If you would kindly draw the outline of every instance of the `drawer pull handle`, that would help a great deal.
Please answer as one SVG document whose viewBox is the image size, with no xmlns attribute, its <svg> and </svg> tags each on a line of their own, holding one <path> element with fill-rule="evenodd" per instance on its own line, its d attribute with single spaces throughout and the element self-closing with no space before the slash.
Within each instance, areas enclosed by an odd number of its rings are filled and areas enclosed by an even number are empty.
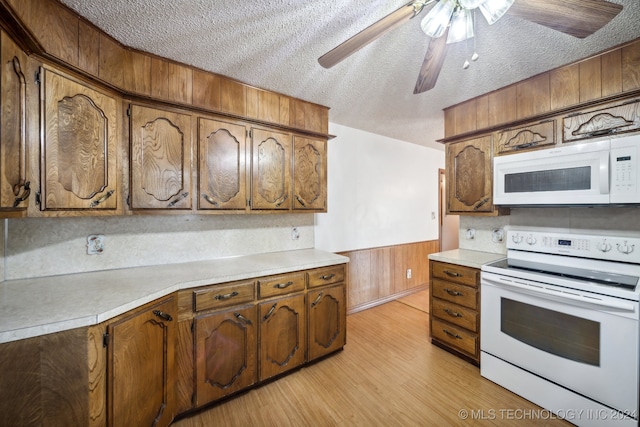
<svg viewBox="0 0 640 427">
<path fill-rule="evenodd" d="M 444 289 L 449 295 L 454 296 L 463 296 L 463 293 L 448 288 L 444 288 Z"/>
<path fill-rule="evenodd" d="M 165 313 L 159 310 L 155 310 L 154 309 L 153 314 L 162 319 L 166 321 L 172 321 L 173 319 L 171 315 L 167 313 Z"/>
<path fill-rule="evenodd" d="M 453 317 L 459 318 L 463 317 L 462 314 L 459 313 L 451 310 L 445 307 L 444 312 Z"/>
<path fill-rule="evenodd" d="M 263 318 L 263 321 L 265 321 L 271 316 L 275 309 L 277 305 L 277 303 L 274 303 L 270 309 L 267 313 Z"/>
<path fill-rule="evenodd" d="M 325 275 L 320 276 L 321 279 L 327 281 L 325 280 L 329 280 L 333 278 L 334 276 L 335 278 L 335 274 L 331 273 L 333 274 Z"/>
<path fill-rule="evenodd" d="M 462 277 L 462 274 L 455 272 L 450 271 L 448 270 L 444 270 L 444 273 L 451 277 Z"/>
<path fill-rule="evenodd" d="M 285 283 L 279 283 L 274 285 L 273 287 L 279 289 L 284 289 L 292 285 L 293 285 L 294 282 L 293 281 L 289 281 Z"/>
<path fill-rule="evenodd" d="M 234 316 L 239 320 L 243 322 L 248 325 L 252 325 L 252 322 L 247 318 L 241 314 L 236 312 L 234 312 Z"/>
<path fill-rule="evenodd" d="M 320 292 L 316 299 L 314 301 L 311 305 L 311 307 L 315 307 L 320 301 L 323 295 L 323 292 Z"/>
<path fill-rule="evenodd" d="M 218 295 L 217 294 L 214 298 L 214 299 L 219 300 L 224 300 L 232 298 L 238 295 L 239 295 L 239 293 L 235 291 L 232 292 L 228 294 Z"/>
<path fill-rule="evenodd" d="M 456 333 L 453 333 L 447 330 L 448 329 L 443 329 L 443 332 L 448 335 L 456 339 L 462 339 L 462 337 Z"/>
</svg>

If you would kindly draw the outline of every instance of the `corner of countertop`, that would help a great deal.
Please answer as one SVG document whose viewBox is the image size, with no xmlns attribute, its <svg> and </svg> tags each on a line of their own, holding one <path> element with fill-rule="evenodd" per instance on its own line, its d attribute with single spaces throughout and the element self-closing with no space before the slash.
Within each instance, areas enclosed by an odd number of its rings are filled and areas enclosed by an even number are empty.
<svg viewBox="0 0 640 427">
<path fill-rule="evenodd" d="M 500 260 L 506 258 L 505 254 L 494 253 L 464 249 L 454 249 L 442 252 L 433 253 L 428 256 L 429 260 L 444 262 L 454 264 L 480 269 L 485 264 Z"/>
</svg>

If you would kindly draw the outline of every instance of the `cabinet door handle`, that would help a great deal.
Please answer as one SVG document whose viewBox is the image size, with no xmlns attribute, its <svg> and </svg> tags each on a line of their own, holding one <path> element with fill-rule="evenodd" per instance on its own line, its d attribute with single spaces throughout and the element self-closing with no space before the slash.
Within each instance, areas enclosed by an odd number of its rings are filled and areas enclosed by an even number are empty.
<svg viewBox="0 0 640 427">
<path fill-rule="evenodd" d="M 30 188 L 30 181 L 28 181 L 22 186 L 24 190 L 23 190 L 22 194 L 16 196 L 13 206 L 14 208 L 19 206 L 19 204 L 28 199 L 29 196 L 31 191 Z M 19 191 L 19 186 L 16 187 L 18 188 L 14 188 L 14 192 L 15 190 Z"/>
<path fill-rule="evenodd" d="M 239 320 L 245 323 L 245 324 L 252 325 L 252 322 L 247 318 L 241 314 L 236 312 L 234 312 L 234 316 Z"/>
<path fill-rule="evenodd" d="M 281 201 L 274 206 L 277 208 L 278 208 L 288 199 L 288 195 L 285 195 Z"/>
<path fill-rule="evenodd" d="M 224 300 L 232 298 L 238 295 L 239 295 L 239 293 L 235 291 L 232 292 L 227 294 L 219 295 L 221 294 L 215 295 L 214 299 L 219 300 Z"/>
<path fill-rule="evenodd" d="M 263 318 L 263 321 L 265 321 L 271 316 L 275 309 L 277 305 L 277 303 L 274 303 L 268 312 Z"/>
<path fill-rule="evenodd" d="M 216 207 L 219 207 L 219 204 L 211 197 L 208 194 L 202 193 L 202 197 L 208 202 Z"/>
<path fill-rule="evenodd" d="M 336 274 L 331 273 L 333 274 L 325 275 L 320 276 L 321 279 L 326 281 L 331 279 L 336 276 L 334 275 Z"/>
<path fill-rule="evenodd" d="M 103 196 L 96 200 L 92 201 L 89 207 L 92 208 L 96 207 L 97 206 L 105 201 L 114 194 L 114 190 L 110 190 Z"/>
<path fill-rule="evenodd" d="M 447 308 L 444 308 L 444 312 L 453 317 L 455 317 L 459 318 L 463 317 L 462 314 L 459 313 L 451 310 Z"/>
<path fill-rule="evenodd" d="M 448 335 L 456 339 L 462 339 L 462 337 L 456 333 L 453 333 L 447 330 L 448 329 L 443 329 L 443 332 Z"/>
<path fill-rule="evenodd" d="M 167 313 L 165 313 L 159 310 L 155 310 L 154 309 L 153 314 L 162 319 L 166 321 L 172 321 L 173 319 L 171 315 Z"/>
<path fill-rule="evenodd" d="M 172 207 L 174 206 L 189 195 L 189 192 L 184 192 L 181 194 L 175 199 L 168 204 L 168 207 Z"/>
<path fill-rule="evenodd" d="M 315 307 L 320 301 L 323 295 L 323 292 L 320 292 L 316 299 L 314 301 L 311 305 L 311 307 Z"/>
<path fill-rule="evenodd" d="M 449 276 L 452 277 L 461 277 L 462 275 L 462 274 L 455 272 L 450 271 L 448 270 L 444 270 L 444 273 Z"/>
<path fill-rule="evenodd" d="M 295 196 L 295 197 L 298 202 L 304 207 L 306 207 L 306 205 L 298 195 Z"/>
<path fill-rule="evenodd" d="M 289 281 L 285 283 L 279 283 L 274 285 L 273 287 L 279 289 L 284 289 L 292 285 L 295 282 Z"/>
<path fill-rule="evenodd" d="M 450 295 L 455 296 L 463 296 L 463 293 L 453 290 L 446 288 L 444 288 L 445 292 L 446 292 Z"/>
</svg>

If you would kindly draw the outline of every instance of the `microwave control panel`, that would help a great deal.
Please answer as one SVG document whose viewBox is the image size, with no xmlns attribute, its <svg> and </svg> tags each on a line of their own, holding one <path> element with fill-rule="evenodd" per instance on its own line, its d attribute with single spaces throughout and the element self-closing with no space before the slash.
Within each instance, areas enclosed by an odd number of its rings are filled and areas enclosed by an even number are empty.
<svg viewBox="0 0 640 427">
<path fill-rule="evenodd" d="M 610 167 L 611 180 L 610 191 L 610 203 L 637 203 L 639 199 L 638 195 L 639 191 L 638 186 L 638 148 L 640 145 L 640 136 L 623 137 L 611 140 Z"/>
</svg>

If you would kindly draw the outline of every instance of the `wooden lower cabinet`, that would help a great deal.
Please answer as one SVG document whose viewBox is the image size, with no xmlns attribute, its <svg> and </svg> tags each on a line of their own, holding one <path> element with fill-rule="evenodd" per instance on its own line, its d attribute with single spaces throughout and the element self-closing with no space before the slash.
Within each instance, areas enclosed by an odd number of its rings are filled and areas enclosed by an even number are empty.
<svg viewBox="0 0 640 427">
<path fill-rule="evenodd" d="M 174 404 L 175 377 L 174 372 L 175 332 L 175 303 L 172 297 L 149 305 L 107 326 L 108 338 L 107 370 L 108 376 L 108 426 L 112 427 L 169 426 L 175 415 Z"/>
<path fill-rule="evenodd" d="M 329 286 L 308 291 L 307 299 L 307 309 L 309 321 L 308 328 L 308 359 L 313 360 L 337 350 L 345 345 L 346 335 L 346 298 L 344 285 L 340 284 L 335 286 Z"/>
<path fill-rule="evenodd" d="M 305 295 L 301 293 L 296 295 L 274 300 L 266 301 L 259 303 L 260 337 L 260 381 L 265 380 L 295 368 L 303 364 L 306 360 L 305 356 L 306 334 Z"/>
<path fill-rule="evenodd" d="M 195 350 L 195 406 L 198 407 L 253 385 L 257 379 L 257 320 L 256 309 L 254 305 L 242 307 L 200 316 L 195 319 L 194 328 Z"/>
<path fill-rule="evenodd" d="M 480 277 L 480 270 L 474 268 L 431 260 L 430 265 L 430 332 L 432 343 L 451 351 L 474 364 L 479 365 L 480 355 L 480 295 L 479 291 Z"/>
</svg>

